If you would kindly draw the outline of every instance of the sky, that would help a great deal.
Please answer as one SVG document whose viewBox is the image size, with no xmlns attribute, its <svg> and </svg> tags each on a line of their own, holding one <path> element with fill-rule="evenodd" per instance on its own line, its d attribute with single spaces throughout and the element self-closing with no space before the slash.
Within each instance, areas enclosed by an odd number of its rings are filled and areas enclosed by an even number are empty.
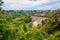
<svg viewBox="0 0 60 40">
<path fill-rule="evenodd" d="M 54 10 L 60 8 L 60 0 L 1 0 L 5 2 L 4 3 L 2 7 L 4 10 Z"/>
</svg>

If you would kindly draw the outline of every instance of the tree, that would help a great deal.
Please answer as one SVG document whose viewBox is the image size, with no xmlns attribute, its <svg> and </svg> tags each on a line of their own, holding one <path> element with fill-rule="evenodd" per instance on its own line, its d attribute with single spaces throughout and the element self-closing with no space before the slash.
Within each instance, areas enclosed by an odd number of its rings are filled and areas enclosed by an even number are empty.
<svg viewBox="0 0 60 40">
<path fill-rule="evenodd" d="M 46 31 L 48 31 L 49 33 L 54 33 L 55 31 L 60 29 L 60 26 L 58 26 L 60 24 L 60 21 L 59 20 L 60 20 L 60 12 L 59 11 L 53 11 L 53 12 L 50 12 L 47 14 L 48 19 L 47 20 L 43 21 L 43 26 L 45 26 L 44 30 L 46 28 L 47 28 Z M 48 30 L 47 30 L 48 29 Z"/>
</svg>

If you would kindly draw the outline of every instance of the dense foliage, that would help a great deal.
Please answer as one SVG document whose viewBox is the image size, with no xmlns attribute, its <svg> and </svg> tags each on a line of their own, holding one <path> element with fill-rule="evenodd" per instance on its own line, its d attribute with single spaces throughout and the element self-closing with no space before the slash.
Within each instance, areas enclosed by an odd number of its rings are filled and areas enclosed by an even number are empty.
<svg viewBox="0 0 60 40">
<path fill-rule="evenodd" d="M 28 17 L 27 15 L 22 17 L 12 18 L 12 16 L 8 15 L 9 16 L 5 16 L 3 11 L 1 9 L 0 14 L 0 40 L 60 40 L 60 12 L 59 11 L 49 12 L 48 12 L 46 16 L 49 18 L 45 20 L 48 20 L 46 21 L 44 20 L 42 24 L 42 26 L 37 25 L 39 26 L 36 27 L 33 27 L 31 23 L 31 19 L 29 15 Z M 50 16 L 50 14 L 51 14 L 51 15 Z"/>
</svg>

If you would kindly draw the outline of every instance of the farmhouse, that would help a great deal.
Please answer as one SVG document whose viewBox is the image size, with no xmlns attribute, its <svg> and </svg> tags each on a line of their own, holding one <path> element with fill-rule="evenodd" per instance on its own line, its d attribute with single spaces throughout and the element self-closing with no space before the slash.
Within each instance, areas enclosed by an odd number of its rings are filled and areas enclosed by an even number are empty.
<svg viewBox="0 0 60 40">
<path fill-rule="evenodd" d="M 38 24 L 42 25 L 42 20 L 46 20 L 48 18 L 44 17 L 43 17 L 31 16 L 32 20 L 32 25 L 35 26 L 40 25 Z"/>
</svg>

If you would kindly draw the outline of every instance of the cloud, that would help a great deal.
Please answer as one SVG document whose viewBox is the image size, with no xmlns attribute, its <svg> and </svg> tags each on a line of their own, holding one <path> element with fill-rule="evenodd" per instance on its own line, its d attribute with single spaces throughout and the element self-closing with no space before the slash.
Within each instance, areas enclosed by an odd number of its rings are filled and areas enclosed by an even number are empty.
<svg viewBox="0 0 60 40">
<path fill-rule="evenodd" d="M 36 7 L 37 10 L 54 10 L 60 8 L 60 1 L 55 1 L 57 2 L 53 2 L 40 6 Z"/>
<path fill-rule="evenodd" d="M 10 9 L 20 9 L 18 8 L 23 9 L 34 9 L 31 7 L 35 7 L 37 5 L 48 4 L 49 2 L 53 2 L 58 0 L 3 0 L 4 2 L 3 9 L 7 9 L 5 8 Z"/>
</svg>

